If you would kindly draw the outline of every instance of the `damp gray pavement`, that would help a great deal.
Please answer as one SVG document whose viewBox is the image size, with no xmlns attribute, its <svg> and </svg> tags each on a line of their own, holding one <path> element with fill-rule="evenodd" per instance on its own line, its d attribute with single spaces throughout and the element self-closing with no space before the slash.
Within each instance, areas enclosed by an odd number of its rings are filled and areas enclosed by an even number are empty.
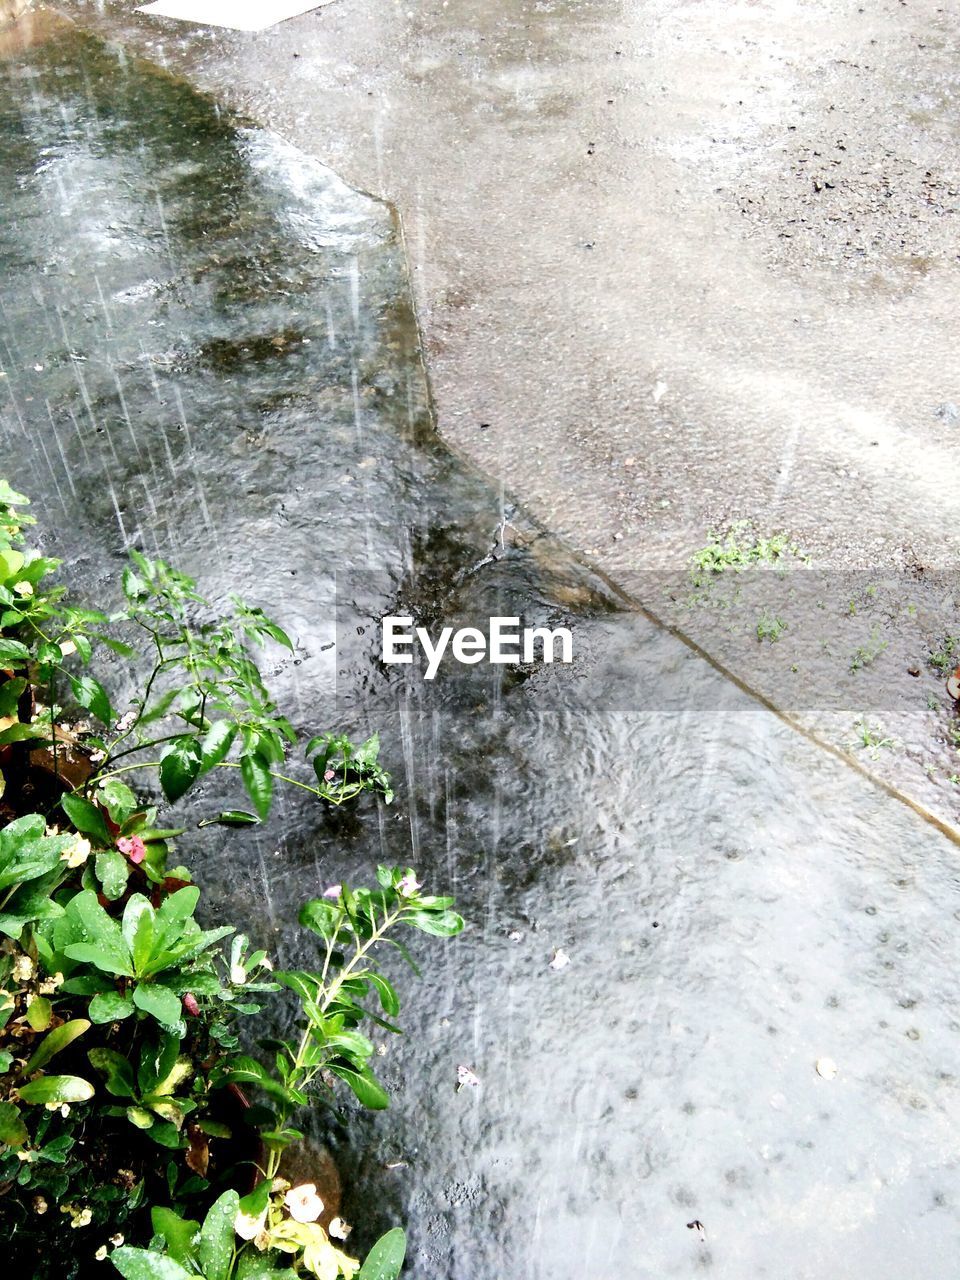
<svg viewBox="0 0 960 1280">
<path fill-rule="evenodd" d="M 335 1154 L 360 1250 L 385 1226 L 407 1225 L 413 1280 L 661 1280 L 665 1278 L 935 1280 L 956 1274 L 960 1224 L 960 1001 L 954 979 L 960 948 L 960 866 L 955 845 L 915 813 L 806 740 L 621 598 L 435 433 L 405 257 L 394 214 L 273 133 L 239 123 L 184 82 L 90 37 L 64 32 L 0 64 L 0 270 L 0 456 L 13 484 L 33 495 L 45 552 L 64 556 L 66 578 L 79 595 L 110 590 L 130 545 L 161 554 L 198 577 L 215 602 L 236 590 L 276 614 L 295 639 L 296 655 L 268 654 L 269 681 L 300 731 L 380 729 L 398 803 L 336 815 L 285 794 L 263 829 L 186 837 L 180 846 L 214 905 L 286 962 L 303 951 L 289 924 L 297 904 L 332 882 L 365 878 L 376 861 L 413 863 L 432 887 L 455 893 L 469 924 L 459 940 L 422 944 L 423 981 L 402 979 L 406 1036 L 383 1046 L 380 1068 L 395 1100 L 386 1114 L 317 1113 L 311 1127 Z M 428 624 L 474 622 L 497 613 L 573 629 L 576 662 L 528 669 L 444 667 L 435 682 L 378 661 L 377 619 L 402 605 Z M 119 706 L 133 688 L 129 664 L 107 657 L 106 680 Z M 456 1089 L 459 1065 L 474 1071 L 480 1086 Z M 200 798 L 217 812 L 224 797 L 208 789 Z"/>
<path fill-rule="evenodd" d="M 800 4 L 776 0 L 542 0 L 521 5 L 498 0 L 343 0 L 254 36 L 137 15 L 126 0 L 65 0 L 63 12 L 178 71 L 334 168 L 349 184 L 393 202 L 401 215 L 440 432 L 578 552 L 800 723 L 959 828 L 957 725 L 929 657 L 958 635 L 960 353 L 956 337 L 960 187 L 957 15 L 935 0 L 821 0 Z M 787 619 L 787 637 L 845 631 L 849 604 L 886 576 L 895 605 L 828 653 L 757 645 L 756 617 L 744 618 L 733 641 L 662 585 L 657 572 L 680 568 L 711 533 L 739 521 L 796 540 L 821 576 L 813 612 Z M 873 653 L 872 670 L 852 680 L 861 650 Z M 859 740 L 864 716 L 872 739 L 896 744 L 879 750 Z"/>
</svg>

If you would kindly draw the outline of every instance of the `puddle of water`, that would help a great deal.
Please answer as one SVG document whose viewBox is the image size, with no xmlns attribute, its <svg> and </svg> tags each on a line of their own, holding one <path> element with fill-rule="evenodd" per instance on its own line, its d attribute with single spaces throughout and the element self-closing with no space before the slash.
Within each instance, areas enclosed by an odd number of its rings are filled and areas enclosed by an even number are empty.
<svg viewBox="0 0 960 1280">
<path fill-rule="evenodd" d="M 34 495 L 47 550 L 63 556 L 76 591 L 102 591 L 133 544 L 198 574 L 215 601 L 237 589 L 279 616 L 297 642 L 296 658 L 274 662 L 272 684 L 302 730 L 380 728 L 400 798 L 395 808 L 332 816 L 284 795 L 268 828 L 223 837 L 206 831 L 184 848 L 220 915 L 229 915 L 288 962 L 301 945 L 285 925 L 296 904 L 330 882 L 367 875 L 375 861 L 413 862 L 430 882 L 457 893 L 471 928 L 455 943 L 420 947 L 426 977 L 405 991 L 407 1037 L 388 1045 L 381 1067 L 396 1100 L 388 1114 L 313 1118 L 340 1160 L 359 1247 L 397 1220 L 410 1227 L 412 1276 L 484 1280 L 661 1280 L 665 1277 L 938 1277 L 950 1274 L 956 1250 L 960 1112 L 955 1067 L 960 1019 L 955 985 L 960 909 L 956 852 L 936 831 L 791 733 L 666 635 L 631 613 L 435 439 L 398 233 L 390 213 L 271 136 L 236 124 L 180 82 L 78 35 L 0 69 L 0 128 L 9 160 L 0 175 L 0 256 L 5 282 L 0 319 L 0 449 L 12 482 Z M 578 661 L 522 677 L 504 669 L 445 667 L 434 683 L 376 662 L 376 619 L 402 601 L 431 624 L 506 614 L 573 628 Z M 476 1071 L 481 1087 L 456 1091 L 458 1064 Z M 121 698 L 131 676 L 117 660 L 107 670 Z M 839 1064 L 835 1080 L 816 1074 L 822 1057 Z M 558 947 L 571 963 L 549 967 Z"/>
</svg>

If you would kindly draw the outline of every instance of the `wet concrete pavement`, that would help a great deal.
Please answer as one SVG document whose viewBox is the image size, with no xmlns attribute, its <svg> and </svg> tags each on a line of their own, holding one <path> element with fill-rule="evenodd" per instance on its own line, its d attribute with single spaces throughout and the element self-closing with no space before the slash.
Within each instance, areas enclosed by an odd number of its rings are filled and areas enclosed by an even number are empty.
<svg viewBox="0 0 960 1280">
<path fill-rule="evenodd" d="M 958 545 L 954 450 L 958 424 L 935 410 L 960 398 L 960 356 L 955 338 L 958 202 L 956 30 L 948 11 L 934 3 L 737 3 L 724 0 L 513 4 L 450 0 L 423 5 L 346 0 L 253 37 L 131 15 L 129 5 L 75 2 L 63 8 L 171 64 L 332 166 L 349 182 L 395 203 L 403 217 L 441 431 L 520 495 L 535 512 L 618 577 L 685 557 L 711 527 L 739 517 L 787 530 L 830 565 L 954 564 Z"/>
<path fill-rule="evenodd" d="M 394 202 L 401 215 L 440 432 L 638 600 L 685 632 L 778 706 L 795 711 L 797 677 L 816 705 L 798 721 L 845 750 L 858 714 L 882 700 L 880 731 L 902 746 L 866 763 L 949 821 L 957 822 L 957 759 L 942 681 L 921 687 L 909 675 L 952 631 L 960 591 L 923 581 L 932 567 L 953 571 L 960 541 L 955 456 L 960 420 L 960 348 L 955 341 L 960 191 L 955 100 L 959 78 L 952 16 L 933 1 L 885 0 L 866 11 L 852 0 L 808 4 L 598 0 L 520 5 L 453 0 L 421 5 L 345 0 L 253 36 L 136 15 L 130 3 L 68 1 L 62 12 L 173 68 L 330 165 L 351 184 Z M 830 601 L 829 633 L 848 611 L 849 580 L 830 577 L 836 568 L 899 576 L 897 614 L 930 617 L 923 635 L 885 617 L 883 642 L 905 659 L 883 658 L 868 680 L 851 681 L 849 653 L 810 665 L 781 647 L 758 656 L 754 619 L 746 619 L 736 644 L 718 644 L 712 621 L 696 620 L 648 572 L 682 566 L 710 532 L 739 520 L 795 538 L 823 574 L 816 593 Z"/>
</svg>

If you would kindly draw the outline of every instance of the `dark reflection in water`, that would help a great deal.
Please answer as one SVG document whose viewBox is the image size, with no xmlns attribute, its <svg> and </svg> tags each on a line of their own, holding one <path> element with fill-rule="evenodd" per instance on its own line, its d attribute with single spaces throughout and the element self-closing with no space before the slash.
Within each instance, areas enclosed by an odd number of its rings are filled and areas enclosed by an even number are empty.
<svg viewBox="0 0 960 1280">
<path fill-rule="evenodd" d="M 283 795 L 269 826 L 225 839 L 205 832 L 182 844 L 218 915 L 230 916 L 288 962 L 301 945 L 287 925 L 297 903 L 331 881 L 366 876 L 375 861 L 413 862 L 430 884 L 456 892 L 471 928 L 453 944 L 418 945 L 426 976 L 405 985 L 407 1037 L 385 1046 L 381 1072 L 397 1098 L 389 1114 L 315 1118 L 341 1163 L 361 1248 L 379 1228 L 404 1220 L 411 1231 L 411 1275 L 465 1280 L 662 1280 L 666 1277 L 942 1277 L 954 1274 L 958 1229 L 958 876 L 954 849 L 912 815 L 814 750 L 631 612 L 435 438 L 398 233 L 391 214 L 276 138 L 239 125 L 181 83 L 82 36 L 63 37 L 0 72 L 0 258 L 3 274 L 0 399 L 3 471 L 36 498 L 46 549 L 63 557 L 77 593 L 103 593 L 132 545 L 196 573 L 216 601 L 237 589 L 279 616 L 297 642 L 295 659 L 269 656 L 275 690 L 302 730 L 379 728 L 400 795 L 396 807 L 332 815 Z M 527 671 L 445 665 L 435 682 L 377 661 L 377 619 L 404 606 L 426 625 L 474 623 L 496 613 L 574 629 L 576 663 Z M 107 673 L 121 705 L 133 676 L 115 659 Z M 455 1092 L 458 1063 L 475 1070 L 482 1087 Z M 837 1061 L 836 1080 L 816 1075 L 819 1057 Z M 558 947 L 570 964 L 549 967 Z"/>
</svg>

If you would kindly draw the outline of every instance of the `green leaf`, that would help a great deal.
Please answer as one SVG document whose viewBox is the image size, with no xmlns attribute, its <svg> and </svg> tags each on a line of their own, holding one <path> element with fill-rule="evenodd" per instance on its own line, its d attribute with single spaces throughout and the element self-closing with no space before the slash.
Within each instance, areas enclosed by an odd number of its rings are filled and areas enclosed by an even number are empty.
<svg viewBox="0 0 960 1280">
<path fill-rule="evenodd" d="M 106 1090 L 114 1096 L 123 1098 L 136 1096 L 133 1068 L 125 1056 L 116 1051 L 104 1048 L 98 1048 L 88 1051 L 88 1059 L 96 1071 L 104 1076 Z"/>
<path fill-rule="evenodd" d="M 5 746 L 13 743 L 44 739 L 49 737 L 48 731 L 40 722 L 28 724 L 19 722 L 0 732 L 0 746 Z"/>
<path fill-rule="evenodd" d="M 406 1238 L 404 1230 L 398 1227 L 388 1232 L 377 1241 L 368 1254 L 357 1276 L 357 1280 L 396 1280 L 400 1275 L 406 1252 Z"/>
<path fill-rule="evenodd" d="M 278 1269 L 270 1262 L 264 1260 L 261 1255 L 245 1253 L 240 1256 L 236 1273 L 236 1280 L 300 1280 L 296 1272 L 289 1268 L 282 1268 Z"/>
<path fill-rule="evenodd" d="M 77 1103 L 86 1101 L 93 1097 L 95 1091 L 93 1086 L 86 1081 L 76 1076 L 43 1076 L 20 1087 L 18 1091 L 20 1099 L 24 1102 L 33 1105 L 52 1103 Z"/>
<path fill-rule="evenodd" d="M 134 894 L 127 900 L 122 919 L 122 935 L 131 955 L 135 974 L 142 975 L 153 953 L 155 944 L 155 913 L 148 899 L 143 894 Z"/>
<path fill-rule="evenodd" d="M 327 941 L 334 937 L 343 918 L 342 908 L 339 903 L 326 899 L 319 898 L 308 901 L 301 907 L 298 917 L 299 923 L 304 927 L 316 933 Z"/>
<path fill-rule="evenodd" d="M 34 996 L 29 1002 L 26 1015 L 29 1026 L 36 1032 L 42 1032 L 49 1027 L 53 1014 L 52 1004 L 46 997 Z"/>
<path fill-rule="evenodd" d="M 149 589 L 142 579 L 135 574 L 132 568 L 128 566 L 123 570 L 122 579 L 122 588 L 127 598 L 135 602 L 147 598 L 150 594 Z"/>
<path fill-rule="evenodd" d="M 191 736 L 183 736 L 168 745 L 161 754 L 160 765 L 160 781 L 165 795 L 170 802 L 175 801 L 185 794 L 198 776 L 201 766 L 201 751 L 197 740 Z"/>
<path fill-rule="evenodd" d="M 125 858 L 116 850 L 105 850 L 97 853 L 95 860 L 95 870 L 106 898 L 112 901 L 119 899 L 125 891 L 130 870 L 130 866 Z"/>
<path fill-rule="evenodd" d="M 386 1109 L 389 1105 L 389 1096 L 370 1071 L 366 1068 L 361 1072 L 338 1063 L 329 1065 L 329 1070 L 347 1083 L 363 1106 L 372 1110 Z"/>
<path fill-rule="evenodd" d="M 154 1017 L 164 1027 L 174 1032 L 179 1025 L 182 1015 L 181 1002 L 173 992 L 164 987 L 153 984 L 140 983 L 135 989 L 133 995 L 133 1003 L 140 1009 Z"/>
<path fill-rule="evenodd" d="M 57 668 L 62 661 L 63 655 L 60 645 L 50 642 L 42 642 L 37 646 L 36 655 L 36 660 L 41 666 L 49 668 Z"/>
<path fill-rule="evenodd" d="M 120 928 L 99 903 L 93 890 L 85 890 L 70 901 L 65 918 L 84 936 L 94 941 L 70 944 L 64 947 L 64 953 L 68 958 L 92 964 L 104 972 L 116 975 L 133 977 L 133 969 L 130 952 L 124 941 Z"/>
<path fill-rule="evenodd" d="M 112 949 L 108 946 L 81 943 L 68 945 L 63 951 L 67 958 L 92 965 L 105 973 L 130 977 L 134 976 L 128 957 L 123 953 Z"/>
<path fill-rule="evenodd" d="M 101 845 L 109 847 L 112 843 L 104 818 L 99 808 L 88 800 L 73 794 L 67 794 L 62 797 L 61 804 L 64 811 L 77 830 L 94 840 Z"/>
<path fill-rule="evenodd" d="M 114 718 L 108 696 L 100 683 L 88 675 L 79 677 L 70 677 L 70 683 L 73 695 L 78 704 L 91 712 L 103 725 L 109 725 Z"/>
<path fill-rule="evenodd" d="M 200 774 L 203 775 L 224 759 L 228 753 L 237 735 L 237 728 L 234 723 L 226 720 L 220 720 L 212 723 L 202 742 L 201 753 Z"/>
<path fill-rule="evenodd" d="M 217 1199 L 207 1214 L 201 1229 L 198 1251 L 198 1257 L 205 1280 L 228 1280 L 234 1249 L 234 1223 L 239 1207 L 239 1194 L 235 1191 L 227 1191 Z"/>
<path fill-rule="evenodd" d="M 20 664 L 30 661 L 30 650 L 21 642 L 0 636 L 0 665 L 7 666 Z"/>
<path fill-rule="evenodd" d="M 191 885 L 179 889 L 164 900 L 156 914 L 155 927 L 158 948 L 165 948 L 182 936 L 186 922 L 192 917 L 199 901 L 200 891 L 196 886 Z"/>
<path fill-rule="evenodd" d="M 11 1147 L 20 1147 L 28 1140 L 29 1134 L 18 1109 L 12 1102 L 1 1102 L 0 1107 L 0 1143 L 4 1143 Z"/>
<path fill-rule="evenodd" d="M 102 633 L 97 633 L 96 638 L 112 651 L 120 656 L 127 658 L 131 658 L 137 656 L 137 650 L 132 646 L 123 642 L 119 641 L 112 637 Z"/>
<path fill-rule="evenodd" d="M 394 1017 L 400 1012 L 400 1000 L 393 986 L 381 975 L 368 971 L 363 975 L 366 981 L 370 983 L 378 993 L 382 1009 L 389 1016 Z"/>
<path fill-rule="evenodd" d="M 171 1256 L 161 1255 L 148 1250 L 124 1245 L 114 1250 L 110 1255 L 110 1261 L 126 1280 L 194 1280 L 195 1273 L 189 1272 Z"/>
<path fill-rule="evenodd" d="M 92 1023 L 99 1024 L 122 1020 L 132 1014 L 134 1010 L 133 999 L 128 995 L 122 995 L 117 992 L 110 991 L 97 994 L 92 998 L 88 1007 L 88 1013 Z"/>
<path fill-rule="evenodd" d="M 425 933 L 440 937 L 451 937 L 461 932 L 464 927 L 464 919 L 455 912 L 449 910 L 445 910 L 437 913 L 419 912 L 404 916 L 404 923 Z"/>
<path fill-rule="evenodd" d="M 52 920 L 63 914 L 63 908 L 49 896 L 59 878 L 59 873 L 55 872 L 15 891 L 5 911 L 0 912 L 0 933 L 19 940 L 25 925 L 42 920 Z"/>
<path fill-rule="evenodd" d="M 195 1261 L 197 1237 L 200 1229 L 199 1222 L 182 1218 L 172 1210 L 161 1206 L 154 1206 L 151 1211 L 151 1220 L 154 1233 L 161 1236 L 166 1243 L 168 1254 L 178 1262 L 184 1265 L 190 1265 Z"/>
<path fill-rule="evenodd" d="M 118 778 L 108 778 L 100 784 L 99 793 L 102 803 L 107 810 L 112 821 L 119 827 L 137 810 L 137 800 L 132 790 Z"/>
<path fill-rule="evenodd" d="M 12 548 L 0 549 L 0 580 L 5 581 L 14 577 L 19 574 L 25 562 L 25 558 L 22 552 Z"/>
<path fill-rule="evenodd" d="M 20 698 L 27 685 L 27 681 L 23 678 L 10 678 L 0 685 L 0 718 L 3 718 L 16 715 Z"/>
<path fill-rule="evenodd" d="M 179 1036 L 172 1034 L 164 1034 L 158 1040 L 147 1045 L 142 1049 L 137 1078 L 140 1093 L 145 1096 L 157 1093 L 171 1078 L 176 1076 L 180 1041 Z"/>
<path fill-rule="evenodd" d="M 261 820 L 257 815 L 244 810 L 226 810 L 214 817 L 202 819 L 198 823 L 198 828 L 204 828 L 213 825 L 218 825 L 233 828 L 259 824 Z"/>
<path fill-rule="evenodd" d="M 12 886 L 35 880 L 59 867 L 61 855 L 74 841 L 70 836 L 44 836 L 45 824 L 42 815 L 28 815 L 8 824 L 0 833 L 0 891 Z"/>
<path fill-rule="evenodd" d="M 90 1028 L 91 1022 L 85 1019 L 74 1019 L 59 1026 L 46 1035 L 26 1065 L 25 1074 L 30 1075 L 44 1067 L 53 1057 L 74 1042 Z"/>
<path fill-rule="evenodd" d="M 266 1209 L 269 1202 L 272 1185 L 272 1179 L 262 1178 L 252 1192 L 240 1199 L 238 1208 L 241 1213 L 253 1218 L 257 1218 Z"/>
<path fill-rule="evenodd" d="M 248 795 L 260 819 L 266 819 L 270 811 L 273 785 L 273 778 L 267 765 L 259 755 L 248 754 L 241 757 L 241 774 Z"/>
</svg>

